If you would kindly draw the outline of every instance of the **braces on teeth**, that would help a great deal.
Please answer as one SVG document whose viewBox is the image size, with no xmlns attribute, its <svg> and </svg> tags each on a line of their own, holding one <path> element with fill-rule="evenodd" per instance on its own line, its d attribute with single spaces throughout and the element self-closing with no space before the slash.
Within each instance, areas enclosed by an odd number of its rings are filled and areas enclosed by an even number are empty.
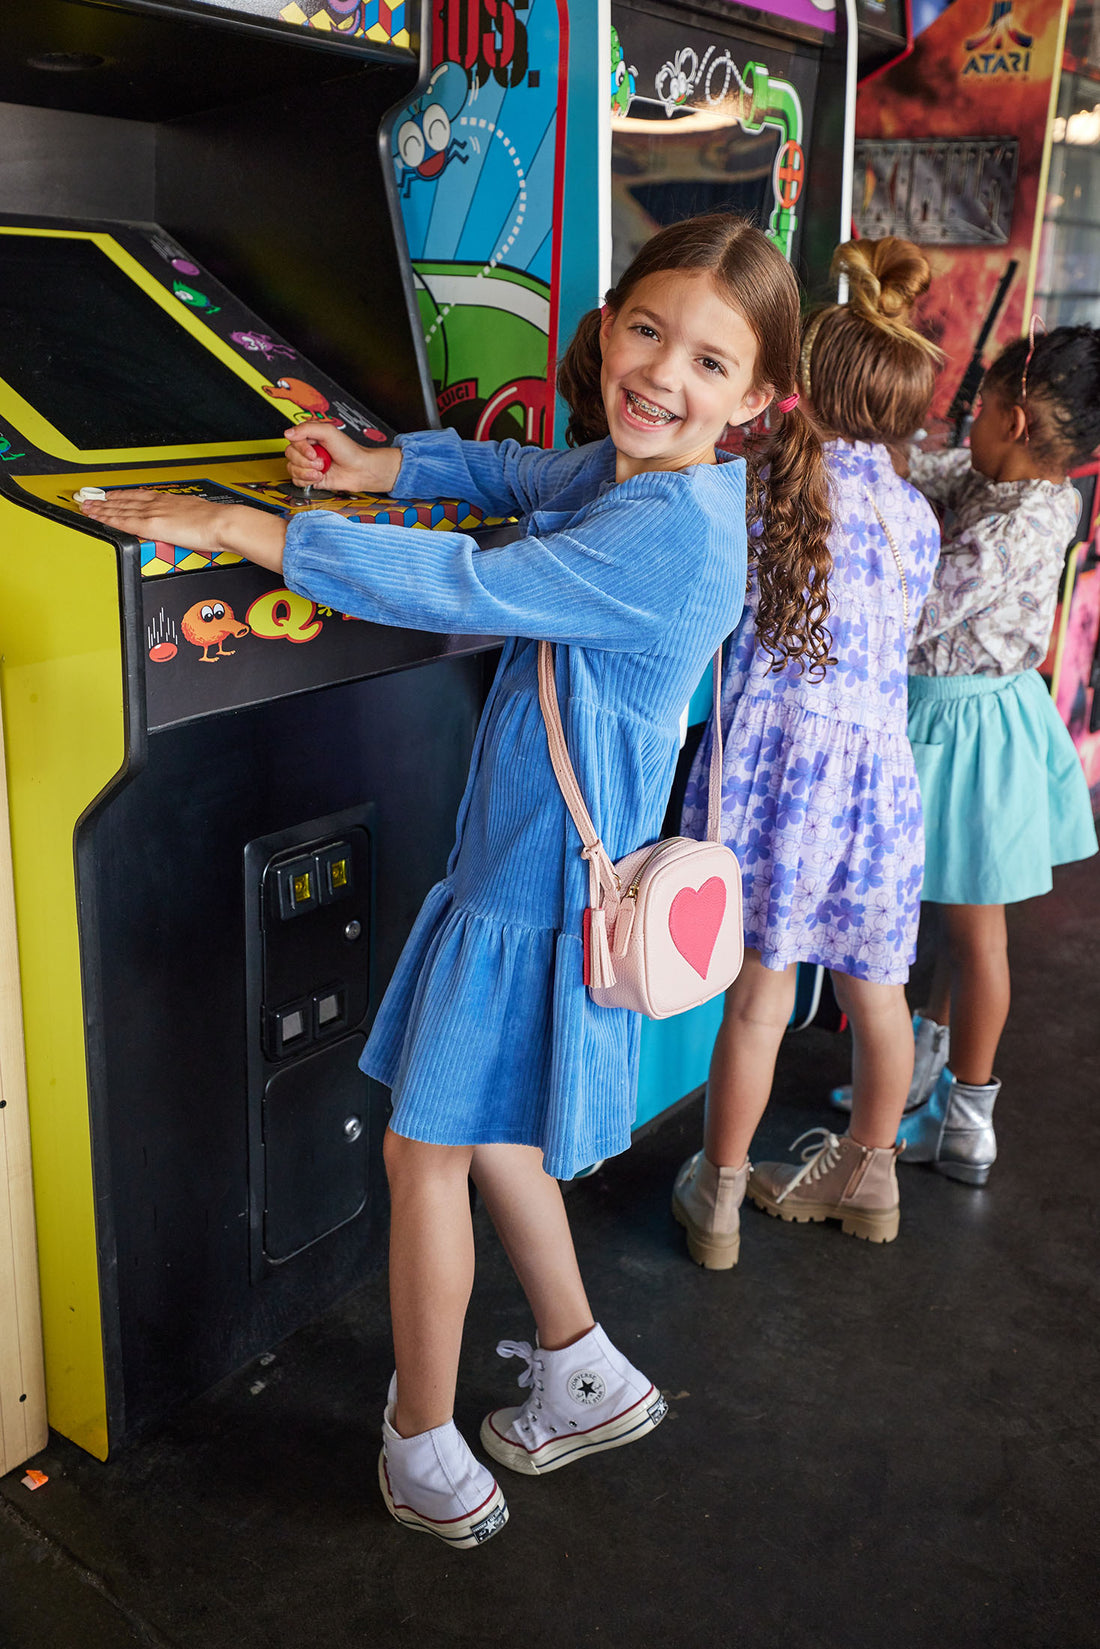
<svg viewBox="0 0 1100 1649">
<path fill-rule="evenodd" d="M 628 399 L 645 414 L 651 415 L 656 419 L 663 422 L 669 422 L 673 420 L 674 415 L 649 403 L 635 393 L 627 390 Z"/>
</svg>

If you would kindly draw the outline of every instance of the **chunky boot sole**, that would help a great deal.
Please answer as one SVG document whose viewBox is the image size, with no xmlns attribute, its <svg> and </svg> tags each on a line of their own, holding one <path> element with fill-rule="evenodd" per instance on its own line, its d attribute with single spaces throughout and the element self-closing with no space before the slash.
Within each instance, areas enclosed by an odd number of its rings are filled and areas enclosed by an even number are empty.
<svg viewBox="0 0 1100 1649">
<path fill-rule="evenodd" d="M 651 1386 L 649 1392 L 628 1410 L 587 1431 L 574 1431 L 549 1439 L 536 1449 L 530 1451 L 505 1437 L 493 1426 L 498 1414 L 513 1412 L 509 1410 L 493 1411 L 481 1424 L 480 1439 L 483 1447 L 492 1458 L 509 1469 L 525 1475 L 541 1475 L 558 1469 L 586 1455 L 623 1446 L 638 1439 L 656 1428 L 666 1416 L 668 1405 L 661 1393 Z"/>
<path fill-rule="evenodd" d="M 937 1160 L 932 1164 L 938 1173 L 953 1180 L 975 1186 L 983 1186 L 988 1182 L 992 1164 L 976 1164 L 956 1162 L 949 1160 Z"/>
<path fill-rule="evenodd" d="M 406 1527 L 431 1534 L 453 1548 L 470 1549 L 483 1544 L 504 1528 L 509 1516 L 503 1493 L 498 1485 L 494 1484 L 494 1493 L 473 1513 L 450 1520 L 440 1521 L 427 1518 L 408 1505 L 395 1502 L 391 1491 L 384 1452 L 379 1455 L 378 1474 L 380 1488 L 387 1508 L 394 1519 Z"/>
<path fill-rule="evenodd" d="M 678 1199 L 673 1196 L 671 1210 L 674 1218 L 685 1231 L 689 1256 L 701 1267 L 709 1269 L 730 1269 L 739 1262 L 740 1230 L 731 1234 L 709 1233 L 699 1228 L 679 1205 Z"/>
<path fill-rule="evenodd" d="M 752 1190 L 751 1183 L 747 1195 L 756 1206 L 774 1217 L 790 1222 L 801 1223 L 820 1223 L 834 1219 L 841 1221 L 841 1232 L 873 1242 L 884 1243 L 892 1241 L 897 1237 L 900 1224 L 900 1206 L 887 1210 L 873 1210 L 844 1209 L 830 1203 L 815 1204 L 804 1201 L 796 1203 L 778 1203 L 759 1191 Z"/>
</svg>

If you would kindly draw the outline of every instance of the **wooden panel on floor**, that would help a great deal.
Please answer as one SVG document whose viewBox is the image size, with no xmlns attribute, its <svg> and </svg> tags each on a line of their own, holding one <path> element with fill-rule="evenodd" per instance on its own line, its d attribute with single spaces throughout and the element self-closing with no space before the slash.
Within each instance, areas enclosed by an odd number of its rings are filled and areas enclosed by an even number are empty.
<svg viewBox="0 0 1100 1649">
<path fill-rule="evenodd" d="M 47 1425 L 20 984 L 6 784 L 0 782 L 0 1475 L 7 1473 L 45 1446 Z M 3 777 L 3 750 L 0 730 L 0 773 Z"/>
</svg>

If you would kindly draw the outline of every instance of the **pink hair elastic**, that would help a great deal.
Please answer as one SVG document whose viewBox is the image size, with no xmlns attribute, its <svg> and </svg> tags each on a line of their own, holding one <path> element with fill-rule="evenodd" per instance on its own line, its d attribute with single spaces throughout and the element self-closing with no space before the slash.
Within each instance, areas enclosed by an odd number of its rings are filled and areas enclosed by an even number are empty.
<svg viewBox="0 0 1100 1649">
<path fill-rule="evenodd" d="M 790 395 L 777 402 L 777 408 L 779 412 L 785 414 L 791 412 L 799 404 L 800 398 L 799 392 L 795 391 Z"/>
</svg>

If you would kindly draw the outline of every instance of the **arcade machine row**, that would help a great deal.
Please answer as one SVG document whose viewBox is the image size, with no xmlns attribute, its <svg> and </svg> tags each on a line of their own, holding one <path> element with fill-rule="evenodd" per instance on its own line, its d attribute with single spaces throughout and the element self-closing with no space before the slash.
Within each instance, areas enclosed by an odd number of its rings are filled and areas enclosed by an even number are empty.
<svg viewBox="0 0 1100 1649">
<path fill-rule="evenodd" d="M 216 201 L 218 114 L 148 133 L 161 162 L 147 199 L 185 199 L 184 149 L 196 164 L 190 215 L 210 206 L 203 237 L 220 261 L 323 344 L 309 359 L 165 227 L 76 213 L 99 168 L 73 151 L 73 179 L 54 193 L 67 215 L 0 214 L 0 653 L 50 1418 L 54 1427 L 97 1455 L 270 1345 L 352 1286 L 376 1252 L 383 1095 L 357 1071 L 366 1029 L 424 892 L 443 871 L 483 693 L 484 641 L 378 628 L 313 605 L 252 565 L 119 535 L 80 516 L 76 491 L 147 483 L 285 513 L 315 506 L 442 531 L 480 523 L 470 505 L 294 497 L 282 460 L 284 426 L 312 415 L 339 421 L 362 442 L 389 442 L 394 428 L 342 388 L 327 361 L 351 363 L 364 344 L 332 323 L 364 300 L 354 282 L 325 284 L 324 220 L 315 223 L 316 259 L 258 273 L 231 204 Z M 404 401 L 403 422 L 430 423 L 415 352 L 398 349 L 410 313 L 403 297 L 375 358 L 381 405 Z M 23 88 L 5 117 L 65 146 L 66 129 Z M 118 139 L 109 98 L 87 122 L 91 92 L 74 114 L 84 147 Z M 255 103 L 227 114 L 233 157 L 246 153 L 249 107 L 259 130 L 273 115 Z M 372 275 L 379 290 L 402 273 L 376 218 Z M 358 72 L 339 81 L 338 97 L 367 96 L 371 78 Z M 101 8 L 52 5 L 42 16 L 92 19 Z M 219 56 L 205 47 L 211 78 L 188 96 L 210 96 Z M 367 100 L 356 117 L 376 138 L 379 116 Z M 111 172 L 109 206 L 135 181 Z M 180 79 L 180 56 L 148 51 Z M 249 36 L 239 65 L 266 46 Z M 149 42 L 123 30 L 117 50 Z"/>
</svg>

